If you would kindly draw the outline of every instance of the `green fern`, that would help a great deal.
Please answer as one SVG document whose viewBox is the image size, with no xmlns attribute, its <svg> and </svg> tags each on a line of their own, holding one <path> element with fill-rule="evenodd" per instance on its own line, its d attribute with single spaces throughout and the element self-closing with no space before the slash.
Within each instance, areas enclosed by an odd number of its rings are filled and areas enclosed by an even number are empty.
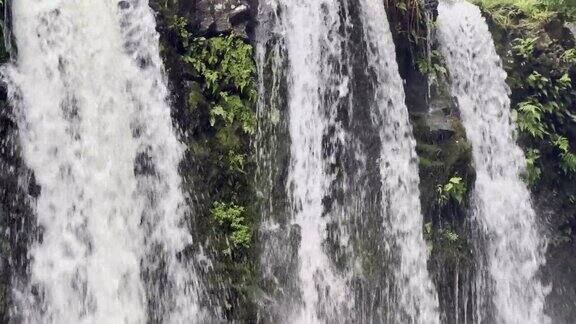
<svg viewBox="0 0 576 324">
<path fill-rule="evenodd" d="M 515 54 L 521 57 L 526 60 L 530 58 L 533 55 L 535 47 L 535 44 L 538 39 L 537 37 L 533 38 L 529 38 L 523 39 L 519 38 L 514 40 L 514 44 L 513 49 Z"/>
<path fill-rule="evenodd" d="M 521 132 L 528 133 L 534 138 L 543 139 L 547 133 L 545 126 L 542 122 L 543 109 L 542 105 L 536 102 L 530 101 L 519 103 L 518 108 L 514 111 L 513 115 L 517 122 L 519 128 Z"/>
<path fill-rule="evenodd" d="M 542 172 L 540 168 L 538 167 L 537 163 L 540 158 L 540 151 L 537 149 L 531 149 L 526 152 L 526 174 L 524 174 L 524 178 L 528 184 L 533 185 L 537 183 L 540 179 Z"/>
<path fill-rule="evenodd" d="M 196 38 L 191 43 L 184 61 L 192 66 L 196 73 L 204 79 L 204 90 L 213 98 L 215 102 L 210 111 L 210 124 L 215 127 L 218 120 L 222 120 L 226 127 L 231 127 L 234 123 L 238 123 L 244 132 L 251 135 L 255 132 L 255 121 L 251 106 L 257 99 L 257 94 L 255 80 L 255 65 L 253 59 L 253 48 L 238 37 L 231 35 L 226 37 L 202 38 Z M 229 91 L 230 87 L 234 87 L 233 91 Z"/>
<path fill-rule="evenodd" d="M 569 49 L 564 52 L 561 57 L 562 60 L 568 63 L 576 63 L 576 48 L 571 48 L 573 49 Z"/>
<path fill-rule="evenodd" d="M 569 141 L 566 137 L 560 136 L 556 136 L 552 141 L 556 148 L 560 151 L 560 155 L 561 161 L 560 165 L 565 174 L 576 174 L 576 155 L 570 151 L 570 145 Z"/>
</svg>

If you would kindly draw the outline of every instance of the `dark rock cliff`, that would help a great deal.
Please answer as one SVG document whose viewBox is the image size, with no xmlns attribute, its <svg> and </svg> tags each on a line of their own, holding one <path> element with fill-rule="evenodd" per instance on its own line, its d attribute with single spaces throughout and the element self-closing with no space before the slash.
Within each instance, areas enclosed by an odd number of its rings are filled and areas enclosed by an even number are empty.
<svg viewBox="0 0 576 324">
<path fill-rule="evenodd" d="M 256 71 L 252 54 L 245 52 L 243 43 L 249 46 L 256 24 L 257 2 L 253 0 L 208 0 L 167 2 L 160 0 L 152 0 L 150 4 L 157 13 L 157 28 L 160 34 L 162 53 L 169 82 L 173 120 L 187 149 L 180 168 L 189 202 L 193 209 L 192 228 L 196 252 L 203 251 L 212 262 L 196 264 L 206 288 L 202 301 L 216 312 L 214 316 L 243 321 L 255 321 L 256 309 L 253 295 L 257 292 L 256 273 L 257 260 L 252 242 L 244 241 L 240 248 L 230 241 L 230 225 L 215 219 L 214 205 L 223 206 L 219 211 L 226 212 L 240 211 L 246 234 L 252 235 L 255 221 L 254 192 L 252 187 L 251 134 L 242 129 L 244 125 L 224 125 L 214 120 L 213 109 L 222 103 L 221 93 L 239 97 L 246 105 L 244 109 L 252 110 L 254 103 L 247 94 L 255 89 L 242 90 L 233 80 L 222 80 L 215 91 L 207 89 L 205 76 L 191 64 L 189 58 L 207 49 L 214 54 L 217 61 L 233 51 L 238 55 L 250 54 L 247 60 L 233 64 L 248 64 L 247 70 Z M 217 73 L 227 73 L 217 64 L 211 67 Z M 220 41 L 225 42 L 229 49 L 217 47 Z"/>
<path fill-rule="evenodd" d="M 35 218 L 33 210 L 34 201 L 40 192 L 40 188 L 35 184 L 34 175 L 25 165 L 22 156 L 22 150 L 19 139 L 19 132 L 17 123 L 18 113 L 8 103 L 6 84 L 2 81 L 0 85 L 0 322 L 7 323 L 9 319 L 9 314 L 12 297 L 11 287 L 20 283 L 27 277 L 28 247 L 35 234 Z M 10 60 L 9 51 L 15 54 L 15 48 L 11 48 L 12 36 L 10 31 L 11 21 L 10 9 L 11 1 L 6 1 L 0 7 L 0 12 L 4 13 L 3 25 L 0 32 L 4 34 L 5 41 L 0 46 L 0 63 L 5 64 Z"/>
</svg>

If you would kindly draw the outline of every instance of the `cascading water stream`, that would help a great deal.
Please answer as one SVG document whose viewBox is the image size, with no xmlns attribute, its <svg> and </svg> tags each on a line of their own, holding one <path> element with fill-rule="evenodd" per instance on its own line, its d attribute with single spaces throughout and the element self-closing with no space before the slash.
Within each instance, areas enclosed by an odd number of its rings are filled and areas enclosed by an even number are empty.
<svg viewBox="0 0 576 324">
<path fill-rule="evenodd" d="M 272 178 L 282 180 L 280 170 L 261 171 L 266 194 L 263 233 L 263 270 L 265 278 L 280 287 L 273 293 L 298 296 L 279 299 L 276 295 L 274 303 L 286 303 L 272 311 L 289 313 L 273 316 L 277 321 L 296 322 L 378 321 L 428 323 L 438 322 L 438 299 L 426 267 L 427 253 L 422 231 L 422 218 L 419 199 L 417 157 L 391 34 L 383 2 L 369 0 L 315 1 L 282 1 L 261 2 L 258 60 L 260 67 L 260 93 L 259 114 L 265 117 L 260 122 L 275 120 L 272 124 L 261 126 L 260 143 L 269 150 L 281 150 L 280 129 L 283 125 L 279 118 L 283 116 L 288 120 L 286 127 L 290 142 L 286 187 L 288 223 L 276 214 L 281 214 L 280 201 L 272 201 Z M 280 168 L 270 160 L 276 161 L 281 154 L 259 151 L 259 168 Z M 299 245 L 292 250 L 290 232 L 297 227 Z M 291 274 L 278 269 L 292 269 L 294 263 L 297 274 L 291 283 Z M 377 264 L 377 270 L 367 268 L 372 263 Z"/>
<path fill-rule="evenodd" d="M 335 1 L 281 1 L 282 7 L 286 50 L 289 58 L 288 87 L 289 97 L 288 108 L 291 145 L 291 160 L 288 179 L 293 223 L 299 227 L 301 242 L 298 250 L 299 268 L 299 285 L 301 292 L 302 307 L 294 311 L 290 321 L 312 323 L 321 321 L 321 314 L 335 314 L 344 302 L 346 293 L 344 279 L 334 272 L 334 267 L 323 250 L 323 246 L 327 231 L 327 217 L 323 203 L 333 176 L 327 171 L 332 158 L 323 151 L 323 141 L 335 111 L 326 105 L 324 97 L 332 87 L 337 85 L 329 84 L 330 72 L 328 60 L 339 54 L 339 40 L 335 30 L 339 22 L 338 5 Z"/>
<path fill-rule="evenodd" d="M 406 106 L 402 81 L 398 72 L 394 44 L 382 1 L 361 0 L 361 14 L 368 51 L 368 67 L 375 76 L 375 88 L 372 112 L 372 117 L 380 132 L 381 147 L 380 158 L 380 169 L 382 181 L 382 206 L 386 243 L 386 247 L 393 256 L 393 289 L 390 293 L 397 308 L 393 313 L 392 322 L 404 322 L 429 323 L 438 322 L 438 300 L 435 288 L 429 277 L 426 262 L 428 256 L 422 230 L 423 226 L 420 202 L 418 167 L 418 158 L 415 151 L 416 143 L 413 136 Z"/>
<path fill-rule="evenodd" d="M 531 203 L 530 193 L 520 177 L 525 167 L 525 157 L 515 141 L 505 72 L 497 55 L 491 35 L 478 7 L 463 1 L 441 4 L 439 9 L 438 30 L 439 41 L 451 75 L 453 95 L 457 98 L 467 136 L 473 147 L 473 157 L 477 175 L 474 191 L 473 219 L 484 239 L 478 260 L 480 264 L 477 292 L 478 304 L 476 318 L 478 322 L 485 320 L 503 323 L 541 323 L 550 321 L 544 314 L 544 302 L 547 291 L 537 277 L 538 270 L 545 262 L 544 256 L 545 244 L 538 231 L 535 212 Z"/>
<path fill-rule="evenodd" d="M 40 231 L 39 239 L 30 249 L 30 279 L 15 288 L 17 304 L 14 315 L 28 322 L 77 322 L 102 323 L 113 322 L 142 323 L 150 319 L 180 322 L 200 316 L 195 291 L 198 287 L 193 270 L 178 255 L 192 241 L 184 220 L 185 209 L 178 168 L 183 148 L 176 138 L 172 125 L 153 14 L 145 1 L 83 0 L 38 2 L 33 0 L 20 0 L 13 3 L 13 29 L 18 49 L 15 63 L 5 68 L 4 75 L 8 83 L 11 102 L 17 108 L 24 158 L 42 190 L 35 206 Z"/>
</svg>

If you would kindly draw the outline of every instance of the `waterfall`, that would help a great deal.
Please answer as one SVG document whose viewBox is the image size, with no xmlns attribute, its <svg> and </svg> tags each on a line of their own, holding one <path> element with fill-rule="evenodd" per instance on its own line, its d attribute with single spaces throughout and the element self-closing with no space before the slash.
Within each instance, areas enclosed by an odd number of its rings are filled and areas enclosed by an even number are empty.
<svg viewBox="0 0 576 324">
<path fill-rule="evenodd" d="M 298 278 L 301 295 L 302 306 L 291 315 L 290 321 L 312 323 L 321 321 L 319 313 L 336 314 L 346 295 L 344 278 L 337 274 L 323 248 L 327 233 L 327 220 L 329 216 L 325 214 L 324 200 L 328 193 L 328 188 L 334 177 L 328 172 L 329 164 L 333 158 L 323 150 L 323 140 L 330 127 L 334 127 L 335 110 L 323 98 L 335 87 L 346 89 L 345 78 L 340 79 L 341 84 L 331 84 L 331 70 L 329 60 L 339 56 L 341 40 L 337 32 L 339 22 L 338 5 L 335 1 L 312 2 L 302 1 L 281 1 L 283 12 L 282 23 L 289 68 L 287 75 L 289 96 L 288 107 L 291 160 L 288 173 L 288 193 L 292 223 L 297 226 L 300 235 Z"/>
<path fill-rule="evenodd" d="M 416 144 L 413 137 L 405 101 L 402 81 L 399 75 L 394 45 L 382 1 L 361 0 L 362 16 L 368 52 L 368 67 L 375 75 L 375 85 L 372 116 L 379 130 L 381 143 L 380 170 L 382 181 L 382 208 L 384 215 L 384 225 L 387 241 L 387 248 L 395 257 L 393 276 L 399 310 L 396 314 L 404 313 L 412 321 L 419 323 L 438 322 L 438 298 L 426 268 L 427 252 L 422 231 L 423 225 L 420 202 L 418 167 L 418 159 L 415 149 Z M 406 318 L 396 315 L 392 322 L 405 322 Z"/>
<path fill-rule="evenodd" d="M 274 321 L 289 322 L 389 321 L 396 322 L 409 321 L 419 323 L 438 322 L 438 299 L 426 268 L 427 252 L 423 236 L 419 197 L 418 163 L 401 80 L 398 70 L 392 38 L 383 3 L 369 0 L 331 1 L 278 0 L 260 3 L 260 29 L 257 34 L 261 97 L 258 110 L 260 126 L 258 138 L 259 184 L 264 206 L 262 232 L 262 270 L 266 281 L 276 288 L 266 305 L 272 304 Z M 280 196 L 275 188 L 275 180 L 285 187 L 285 196 Z M 286 165 L 281 163 L 283 154 L 288 156 Z M 283 142 L 289 142 L 289 148 L 283 148 Z"/>
<path fill-rule="evenodd" d="M 41 191 L 36 203 L 38 227 L 37 241 L 30 248 L 29 281 L 14 287 L 16 304 L 13 316 L 27 322 L 138 323 L 149 320 L 182 322 L 200 316 L 195 291 L 198 287 L 193 270 L 180 254 L 192 239 L 186 227 L 184 202 L 178 170 L 183 148 L 176 138 L 171 119 L 154 17 L 146 1 L 89 0 L 57 0 L 51 1 L 15 0 L 12 7 L 13 26 L 18 52 L 15 62 L 4 68 L 4 79 L 8 82 L 10 102 L 17 110 L 24 161 L 34 174 Z"/>
<path fill-rule="evenodd" d="M 483 240 L 480 254 L 478 258 L 479 266 L 477 319 L 505 323 L 541 323 L 550 321 L 543 313 L 546 290 L 537 277 L 538 270 L 544 263 L 545 242 L 539 235 L 535 214 L 528 189 L 521 179 L 521 174 L 525 168 L 525 156 L 515 142 L 515 130 L 511 118 L 509 91 L 505 81 L 506 75 L 496 51 L 491 35 L 478 7 L 466 2 L 457 1 L 453 3 L 442 3 L 439 8 L 438 37 L 452 80 L 452 93 L 457 98 L 467 136 L 473 147 L 473 159 L 477 174 L 473 197 L 473 219 Z"/>
</svg>

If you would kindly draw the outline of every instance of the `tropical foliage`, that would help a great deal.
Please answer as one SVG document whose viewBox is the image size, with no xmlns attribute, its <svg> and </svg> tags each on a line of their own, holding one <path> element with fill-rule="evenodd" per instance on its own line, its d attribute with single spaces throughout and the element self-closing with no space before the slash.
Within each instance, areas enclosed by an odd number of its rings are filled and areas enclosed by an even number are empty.
<svg viewBox="0 0 576 324">
<path fill-rule="evenodd" d="M 462 178 L 458 176 L 453 176 L 455 177 L 450 178 L 448 182 L 443 185 L 439 185 L 437 189 L 438 195 L 438 201 L 440 205 L 444 205 L 451 200 L 456 202 L 459 204 L 463 203 L 466 196 L 467 190 L 466 185 Z"/>
<path fill-rule="evenodd" d="M 221 227 L 219 228 L 226 233 L 229 243 L 229 247 L 224 251 L 226 254 L 230 254 L 239 249 L 244 248 L 249 248 L 252 238 L 251 228 L 247 224 L 245 214 L 245 208 L 232 203 L 229 204 L 220 202 L 215 202 L 211 211 L 213 217 Z"/>
</svg>

